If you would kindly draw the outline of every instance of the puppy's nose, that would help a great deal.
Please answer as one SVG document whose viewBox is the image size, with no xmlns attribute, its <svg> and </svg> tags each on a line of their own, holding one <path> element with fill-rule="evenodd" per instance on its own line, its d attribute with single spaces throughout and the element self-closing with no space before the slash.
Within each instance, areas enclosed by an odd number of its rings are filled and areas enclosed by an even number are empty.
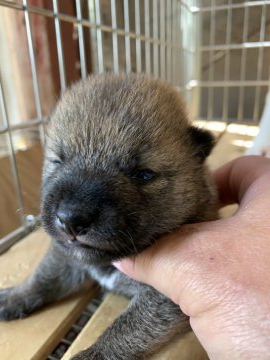
<svg viewBox="0 0 270 360">
<path fill-rule="evenodd" d="M 79 234 L 83 235 L 87 230 L 91 224 L 91 220 L 87 217 L 82 215 L 75 214 L 68 210 L 58 210 L 56 217 L 56 223 L 59 228 L 67 234 L 75 236 Z"/>
</svg>

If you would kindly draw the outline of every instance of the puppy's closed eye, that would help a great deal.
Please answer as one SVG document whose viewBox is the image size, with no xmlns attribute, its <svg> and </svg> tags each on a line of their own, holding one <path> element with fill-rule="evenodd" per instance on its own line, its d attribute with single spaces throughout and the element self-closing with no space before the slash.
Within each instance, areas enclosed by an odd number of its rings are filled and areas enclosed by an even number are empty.
<svg viewBox="0 0 270 360">
<path fill-rule="evenodd" d="M 51 163 L 55 165 L 61 165 L 63 162 L 64 161 L 59 158 L 48 157 L 47 160 Z"/>
<path fill-rule="evenodd" d="M 142 183 L 145 183 L 155 179 L 158 175 L 157 173 L 150 169 L 135 169 L 130 172 L 126 174 L 129 177 L 134 180 L 138 181 Z"/>
</svg>

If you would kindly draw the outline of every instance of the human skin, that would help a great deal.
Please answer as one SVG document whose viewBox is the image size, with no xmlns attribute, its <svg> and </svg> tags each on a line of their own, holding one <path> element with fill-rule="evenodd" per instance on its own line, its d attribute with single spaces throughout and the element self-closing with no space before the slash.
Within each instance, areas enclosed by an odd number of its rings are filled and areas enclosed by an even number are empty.
<svg viewBox="0 0 270 360">
<path fill-rule="evenodd" d="M 151 285 L 174 301 L 190 319 L 190 325 L 211 359 L 269 359 L 270 355 L 270 228 L 270 160 L 263 157 L 250 156 L 236 159 L 217 170 L 215 176 L 220 195 L 221 206 L 234 203 L 240 204 L 238 210 L 232 217 L 211 222 L 187 225 L 183 226 L 177 231 L 162 238 L 154 245 L 135 257 L 123 260 L 114 265 L 132 278 Z"/>
</svg>

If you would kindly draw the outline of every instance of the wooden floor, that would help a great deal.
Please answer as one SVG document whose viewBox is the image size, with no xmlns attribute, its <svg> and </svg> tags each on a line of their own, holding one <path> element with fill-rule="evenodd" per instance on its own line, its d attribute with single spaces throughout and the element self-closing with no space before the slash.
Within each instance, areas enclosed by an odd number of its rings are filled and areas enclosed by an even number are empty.
<svg viewBox="0 0 270 360">
<path fill-rule="evenodd" d="M 89 302 L 97 294 L 97 288 L 94 284 L 87 293 L 78 295 L 56 304 L 49 306 L 26 319 L 14 321 L 7 323 L 0 323 L 0 360 L 29 360 L 33 359 L 40 360 L 46 359 Z M 20 283 L 25 277 L 29 275 L 45 252 L 49 244 L 49 240 L 42 230 L 38 230 L 25 238 L 0 257 L 0 287 L 2 288 Z M 117 317 L 127 305 L 127 300 L 121 297 L 109 294 L 106 298 L 63 357 L 64 360 L 70 359 L 72 355 L 92 344 L 113 319 Z M 155 360 L 199 360 L 208 359 L 201 347 L 194 334 L 190 333 L 186 337 L 171 344 L 150 359 Z M 239 135 L 225 134 L 221 139 L 209 161 L 212 169 L 244 153 L 245 148 L 235 145 Z M 228 216 L 235 208 L 225 209 L 224 215 Z"/>
<path fill-rule="evenodd" d="M 16 152 L 17 169 L 21 186 L 22 197 L 25 214 L 38 214 L 39 210 L 40 184 L 42 161 L 42 150 L 40 144 L 34 142 L 27 150 Z M 13 179 L 14 179 L 10 163 L 10 158 L 6 155 L 2 155 L 0 158 L 0 211 L 1 216 L 0 219 L 0 239 L 10 232 L 20 226 L 20 220 L 18 208 L 18 204 L 16 198 Z"/>
</svg>

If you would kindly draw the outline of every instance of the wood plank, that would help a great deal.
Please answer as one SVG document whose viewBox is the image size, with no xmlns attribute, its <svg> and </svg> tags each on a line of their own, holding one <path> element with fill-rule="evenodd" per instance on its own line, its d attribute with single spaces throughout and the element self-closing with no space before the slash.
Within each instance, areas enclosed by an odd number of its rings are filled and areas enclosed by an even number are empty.
<svg viewBox="0 0 270 360">
<path fill-rule="evenodd" d="M 253 137 L 245 135 L 225 132 L 221 137 L 212 152 L 208 159 L 208 163 L 211 169 L 213 170 L 226 163 L 238 157 L 245 155 L 246 149 L 244 146 L 240 146 L 240 144 L 245 144 L 246 141 L 252 141 Z"/>
<path fill-rule="evenodd" d="M 63 357 L 62 360 L 69 360 L 77 353 L 82 350 L 83 350 L 92 345 L 103 332 L 111 323 L 115 319 L 119 316 L 126 307 L 129 301 L 123 297 L 112 294 L 108 294 L 105 299 L 79 335 Z M 154 360 L 194 360 L 192 359 L 201 360 L 209 359 L 193 333 L 191 333 L 180 339 L 178 339 L 165 346 L 156 354 L 151 356 L 149 359 Z"/>
<path fill-rule="evenodd" d="M 83 329 L 74 342 L 62 358 L 62 360 L 66 360 L 69 359 L 78 352 L 85 349 L 94 343 L 103 331 L 108 327 L 111 322 L 119 316 L 126 307 L 129 301 L 124 297 L 113 294 L 108 294 L 102 303 Z"/>
<path fill-rule="evenodd" d="M 187 335 L 180 339 L 177 339 L 165 346 L 156 354 L 151 356 L 148 360 L 207 360 L 208 357 L 205 351 L 202 347 L 194 333 L 190 331 Z"/>
<path fill-rule="evenodd" d="M 45 359 L 48 354 L 52 351 L 62 337 L 76 320 L 92 297 L 96 294 L 97 289 L 94 285 L 86 294 L 82 294 L 71 297 L 67 300 L 56 303 L 34 313 L 29 317 L 25 319 L 12 321 L 6 323 L 0 322 L 0 348 L 1 360 L 8 360 L 13 359 L 28 360 L 32 359 L 40 360 Z M 49 238 L 42 230 L 38 230 L 30 235 L 14 246 L 6 253 L 0 257 L 0 287 L 3 288 L 20 283 L 25 277 L 31 273 L 47 249 L 49 244 Z"/>
<path fill-rule="evenodd" d="M 19 283 L 30 274 L 43 256 L 48 248 L 50 243 L 50 240 L 43 230 L 40 229 L 32 233 L 19 242 L 11 248 L 4 254 L 0 256 L 0 288 L 11 286 Z"/>
</svg>

